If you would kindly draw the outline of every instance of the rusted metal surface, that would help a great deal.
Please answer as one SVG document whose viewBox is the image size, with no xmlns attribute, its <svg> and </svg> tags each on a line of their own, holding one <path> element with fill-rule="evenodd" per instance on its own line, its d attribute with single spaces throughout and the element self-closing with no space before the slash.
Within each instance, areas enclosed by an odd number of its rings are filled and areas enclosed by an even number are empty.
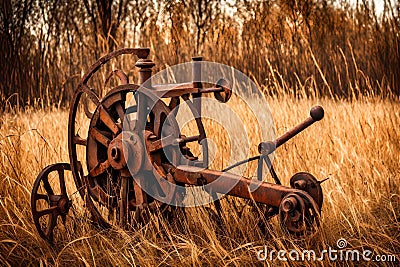
<svg viewBox="0 0 400 267">
<path fill-rule="evenodd" d="M 317 204 L 319 208 L 319 212 L 320 212 L 322 207 L 323 201 L 323 194 L 321 186 L 320 187 L 321 182 L 317 180 L 314 176 L 309 173 L 303 172 L 299 172 L 292 176 L 290 180 L 290 185 L 291 187 L 296 189 L 305 191 L 314 199 Z"/>
<path fill-rule="evenodd" d="M 175 180 L 180 183 L 205 187 L 205 191 L 211 189 L 215 192 L 221 193 L 246 199 L 251 199 L 258 203 L 261 203 L 274 208 L 279 208 L 281 224 L 291 233 L 300 233 L 308 230 L 313 231 L 317 222 L 322 205 L 322 192 L 318 182 L 310 175 L 306 173 L 300 173 L 294 176 L 292 180 L 293 185 L 301 181 L 307 183 L 306 187 L 301 189 L 285 187 L 285 186 L 249 179 L 234 174 L 190 166 L 179 166 L 176 168 L 171 167 L 170 171 L 173 175 Z"/>
<path fill-rule="evenodd" d="M 249 179 L 231 173 L 223 172 L 186 165 L 187 166 L 179 166 L 172 171 L 176 181 L 181 183 L 198 186 L 203 186 L 212 185 L 212 189 L 217 192 L 248 199 L 254 199 L 254 201 L 278 207 L 283 197 L 294 190 L 291 188 L 265 182 L 259 183 L 257 180 Z"/>
<path fill-rule="evenodd" d="M 58 215 L 63 218 L 67 215 L 71 203 L 65 191 L 64 170 L 71 170 L 78 192 L 85 201 L 94 222 L 103 227 L 118 225 L 122 227 L 146 222 L 150 211 L 159 210 L 163 213 L 170 211 L 169 206 L 185 198 L 186 188 L 192 186 L 200 186 L 213 197 L 217 213 L 221 216 L 220 200 L 215 197 L 217 192 L 246 199 L 250 199 L 259 204 L 266 210 L 265 219 L 278 215 L 282 227 L 289 232 L 297 235 L 314 231 L 318 227 L 323 198 L 320 183 L 309 173 L 298 173 L 290 179 L 290 187 L 282 185 L 267 155 L 315 122 L 322 119 L 324 114 L 322 107 L 318 106 L 311 109 L 309 118 L 274 141 L 260 143 L 259 150 L 260 154 L 232 165 L 221 172 L 208 169 L 208 149 L 206 129 L 203 124 L 201 109 L 201 95 L 213 93 L 215 98 L 222 103 L 228 102 L 232 95 L 230 82 L 222 78 L 214 84 L 201 83 L 201 57 L 194 57 L 192 65 L 192 82 L 177 84 L 152 84 L 151 79 L 154 62 L 147 58 L 150 51 L 147 47 L 117 50 L 101 58 L 91 66 L 80 82 L 74 95 L 70 108 L 68 128 L 68 140 L 70 163 L 51 165 L 43 170 L 35 182 L 32 194 L 32 214 L 40 235 L 47 240 L 52 241 Z M 105 79 L 104 86 L 108 83 L 112 76 L 116 76 L 121 84 L 107 92 L 99 93 L 88 84 L 93 76 L 101 67 L 112 59 L 125 54 L 132 54 L 138 57 L 135 66 L 139 68 L 139 85 L 129 83 L 128 75 L 120 69 L 113 70 Z M 180 101 L 185 101 L 196 123 L 198 135 L 186 137 L 181 133 L 176 117 Z M 258 181 L 228 173 L 230 169 L 253 160 L 259 160 L 258 169 Z M 50 187 L 47 178 L 51 172 L 57 172 L 60 186 L 64 188 L 60 194 L 55 194 Z M 195 157 L 186 144 L 190 142 L 197 142 L 202 152 L 202 161 Z M 266 162 L 275 183 L 262 182 L 263 162 Z M 37 199 L 47 200 L 48 208 L 44 211 L 37 210 Z M 50 213 L 50 217 L 45 224 L 40 224 L 39 219 Z M 42 183 L 46 191 L 45 194 L 37 192 Z M 79 157 L 78 150 L 85 149 L 85 156 Z M 160 98 L 170 98 L 169 105 L 165 104 Z M 81 125 L 89 125 L 85 133 L 81 131 Z M 128 95 L 133 97 L 135 101 L 129 106 Z"/>
<path fill-rule="evenodd" d="M 320 106 L 314 106 L 310 111 L 310 117 L 281 136 L 275 140 L 273 141 L 260 143 L 258 148 L 260 153 L 263 154 L 269 154 L 276 150 L 279 147 L 295 136 L 299 133 L 304 130 L 310 126 L 314 123 L 320 120 L 324 117 L 324 111 L 322 107 Z"/>
<path fill-rule="evenodd" d="M 108 76 L 105 81 L 105 84 L 107 84 L 112 77 L 114 75 L 118 77 L 120 81 L 120 84 L 127 84 L 129 83 L 129 79 L 128 77 L 122 70 L 118 69 L 113 71 L 108 75 Z"/>
</svg>

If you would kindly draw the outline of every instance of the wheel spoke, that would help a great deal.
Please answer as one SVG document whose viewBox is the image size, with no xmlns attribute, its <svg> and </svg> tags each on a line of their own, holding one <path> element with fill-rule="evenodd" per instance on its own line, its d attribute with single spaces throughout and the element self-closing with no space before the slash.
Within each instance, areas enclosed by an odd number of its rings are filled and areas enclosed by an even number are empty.
<svg viewBox="0 0 400 267">
<path fill-rule="evenodd" d="M 51 187 L 48 180 L 48 177 L 42 179 L 43 183 L 45 189 L 49 196 L 50 195 L 54 195 L 53 189 Z"/>
<path fill-rule="evenodd" d="M 121 102 L 117 102 L 115 105 L 115 108 L 121 121 L 122 124 L 124 122 L 125 112 Z"/>
<path fill-rule="evenodd" d="M 174 97 L 172 98 L 171 98 L 170 102 L 168 107 L 169 107 L 170 110 L 172 110 L 177 107 L 180 103 L 180 98 L 178 97 Z M 177 110 L 174 111 L 175 116 L 177 112 L 179 107 L 178 106 Z"/>
<path fill-rule="evenodd" d="M 164 112 L 156 112 L 154 115 L 154 119 L 153 126 L 154 134 L 158 136 L 156 137 L 161 137 L 161 134 L 162 126 L 164 122 L 166 117 L 167 117 Z"/>
<path fill-rule="evenodd" d="M 56 211 L 58 214 L 57 210 L 57 206 L 54 206 L 50 207 L 50 208 L 39 211 L 36 212 L 37 218 L 39 218 L 45 215 L 52 214 L 54 214 Z"/>
<path fill-rule="evenodd" d="M 90 171 L 89 173 L 91 177 L 95 177 L 106 171 L 110 166 L 110 164 L 108 160 L 105 161 L 99 164 Z"/>
<path fill-rule="evenodd" d="M 78 135 L 78 134 L 74 136 L 73 139 L 73 143 L 76 144 L 84 146 L 88 145 L 87 144 L 87 140 L 82 138 Z"/>
<path fill-rule="evenodd" d="M 90 136 L 94 138 L 97 141 L 106 147 L 108 147 L 109 143 L 110 143 L 110 139 L 108 138 L 104 135 L 98 130 L 95 128 L 91 128 L 90 131 Z"/>
<path fill-rule="evenodd" d="M 65 181 L 64 170 L 60 169 L 62 170 L 58 170 L 59 179 L 60 185 L 61 195 L 66 195 L 66 188 Z"/>
<path fill-rule="evenodd" d="M 50 203 L 56 203 L 64 196 L 62 195 L 48 195 L 48 200 L 49 198 Z"/>
<path fill-rule="evenodd" d="M 160 199 L 163 198 L 163 202 L 170 204 L 175 196 L 176 191 L 176 187 L 173 185 L 174 181 L 172 176 L 170 175 L 172 174 L 166 174 L 164 170 L 159 166 L 157 164 L 153 163 L 153 174 L 154 178 L 153 189 L 156 193 L 158 190 L 158 200 L 162 200 Z"/>
<path fill-rule="evenodd" d="M 104 107 L 99 107 L 100 113 L 100 120 L 116 135 L 118 134 L 120 130 L 121 130 L 119 124 L 118 126 L 110 115 L 105 109 Z"/>
<path fill-rule="evenodd" d="M 135 177 L 133 181 L 134 185 L 135 199 L 136 205 L 140 205 L 147 202 L 147 199 L 146 194 L 142 189 L 140 185 L 140 183 L 142 183 L 144 179 L 141 178 L 143 178 L 139 173 L 136 178 Z M 139 184 L 138 182 L 139 179 Z"/>
<path fill-rule="evenodd" d="M 150 146 L 148 148 L 148 152 L 153 152 L 159 150 L 168 146 L 173 145 L 176 140 L 176 139 L 172 134 L 157 140 L 150 143 L 149 142 Z"/>
<path fill-rule="evenodd" d="M 128 179 L 130 179 L 127 177 L 121 177 L 121 181 L 120 200 L 120 205 L 119 209 L 120 213 L 120 225 L 124 227 L 127 221 L 127 215 L 129 212 L 129 210 L 127 206 L 129 202 L 128 201 L 129 183 Z"/>
<path fill-rule="evenodd" d="M 58 213 L 52 213 L 49 218 L 47 230 L 46 228 L 45 233 L 46 237 L 47 235 L 48 240 L 52 241 L 53 239 L 53 231 L 56 225 L 57 225 L 57 221 Z"/>
<path fill-rule="evenodd" d="M 40 199 L 47 200 L 48 202 L 49 198 L 48 195 L 44 194 L 40 194 L 38 193 L 34 195 L 35 199 L 35 201 L 40 200 Z"/>
</svg>

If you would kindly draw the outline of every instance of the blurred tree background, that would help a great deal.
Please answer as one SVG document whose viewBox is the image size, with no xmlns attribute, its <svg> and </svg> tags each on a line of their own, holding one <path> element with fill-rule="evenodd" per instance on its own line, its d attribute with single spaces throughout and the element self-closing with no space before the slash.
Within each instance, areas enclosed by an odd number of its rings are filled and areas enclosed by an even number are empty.
<svg viewBox="0 0 400 267">
<path fill-rule="evenodd" d="M 192 60 L 191 56 L 202 55 L 205 59 L 230 65 L 250 76 L 269 94 L 276 94 L 279 89 L 300 97 L 299 88 L 314 95 L 342 98 L 355 97 L 362 95 L 375 95 L 391 97 L 400 95 L 400 16 L 400 1 L 383 0 L 378 13 L 374 1 L 356 0 L 235 0 L 224 1 L 210 0 L 186 0 L 182 1 L 164 0 L 70 0 L 0 0 L 0 103 L 2 107 L 9 105 L 31 105 L 36 102 L 42 105 L 67 105 L 82 74 L 97 58 L 113 50 L 124 47 L 151 47 L 151 57 L 159 68 Z"/>
</svg>

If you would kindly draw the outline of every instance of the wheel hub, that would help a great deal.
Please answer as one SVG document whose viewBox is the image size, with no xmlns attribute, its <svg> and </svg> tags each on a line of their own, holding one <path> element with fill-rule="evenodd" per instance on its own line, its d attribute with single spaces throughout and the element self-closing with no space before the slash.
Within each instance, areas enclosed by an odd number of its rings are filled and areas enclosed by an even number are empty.
<svg viewBox="0 0 400 267">
<path fill-rule="evenodd" d="M 113 168 L 117 170 L 122 170 L 129 173 L 123 173 L 126 174 L 135 175 L 142 167 L 144 151 L 144 147 L 138 134 L 131 132 L 122 132 L 115 138 L 111 141 L 107 151 L 108 160 Z M 129 172 L 128 172 L 127 167 L 129 167 Z"/>
<path fill-rule="evenodd" d="M 62 215 L 63 214 L 68 214 L 69 209 L 71 205 L 70 205 L 71 203 L 69 199 L 67 198 L 69 197 L 63 197 L 58 201 L 57 206 L 58 208 Z"/>
</svg>

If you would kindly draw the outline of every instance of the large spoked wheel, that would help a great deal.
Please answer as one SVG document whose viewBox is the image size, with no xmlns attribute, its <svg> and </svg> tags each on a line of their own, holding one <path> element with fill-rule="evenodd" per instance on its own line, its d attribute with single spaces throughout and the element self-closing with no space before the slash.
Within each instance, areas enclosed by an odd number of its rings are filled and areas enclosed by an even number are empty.
<svg viewBox="0 0 400 267">
<path fill-rule="evenodd" d="M 84 183 L 85 185 L 84 177 L 85 173 L 83 172 L 84 166 L 82 166 L 86 161 L 82 154 L 84 154 L 87 141 L 88 126 L 93 115 L 93 111 L 100 103 L 99 88 L 96 90 L 91 82 L 96 73 L 109 61 L 122 55 L 132 54 L 137 56 L 140 58 L 146 58 L 150 51 L 148 48 L 142 49 L 127 48 L 123 49 L 117 50 L 104 56 L 95 62 L 84 75 L 77 87 L 72 100 L 69 114 L 68 135 L 68 140 L 69 154 L 71 166 L 71 170 L 77 187 L 82 198 L 84 198 Z M 109 74 L 105 81 L 100 85 L 102 89 L 109 82 L 110 78 L 114 75 L 118 77 L 122 86 L 128 84 L 128 77 L 122 70 L 116 69 Z"/>
<path fill-rule="evenodd" d="M 69 114 L 68 135 L 68 143 L 71 168 L 75 183 L 81 197 L 86 200 L 86 206 L 92 213 L 94 221 L 102 226 L 106 227 L 110 226 L 101 217 L 98 213 L 95 204 L 90 197 L 86 198 L 86 189 L 88 182 L 87 180 L 88 174 L 86 163 L 86 149 L 90 122 L 93 116 L 94 111 L 100 105 L 101 97 L 105 92 L 106 85 L 110 83 L 111 77 L 116 76 L 119 80 L 121 85 L 127 85 L 129 82 L 128 75 L 119 69 L 115 69 L 109 73 L 103 82 L 99 77 L 106 77 L 101 72 L 103 66 L 111 60 L 120 56 L 129 54 L 134 55 L 141 59 L 146 58 L 150 51 L 148 48 L 126 48 L 115 51 L 104 56 L 95 62 L 84 75 L 79 83 L 72 100 Z"/>
<path fill-rule="evenodd" d="M 69 116 L 68 140 L 71 169 L 76 185 L 81 196 L 86 202 L 86 206 L 91 212 L 94 222 L 105 227 L 115 224 L 125 225 L 129 222 L 139 221 L 146 217 L 144 210 L 164 210 L 168 206 L 162 203 L 171 203 L 176 198 L 182 198 L 185 190 L 176 193 L 174 188 L 171 184 L 175 183 L 172 177 L 164 167 L 164 163 L 176 165 L 183 158 L 188 162 L 199 163 L 186 146 L 179 145 L 178 149 L 173 146 L 164 144 L 181 137 L 174 115 L 168 116 L 180 101 L 178 97 L 172 98 L 168 106 L 163 102 L 143 94 L 148 103 L 140 104 L 140 97 L 136 93 L 140 86 L 129 84 L 127 75 L 119 69 L 114 71 L 106 78 L 105 85 L 109 81 L 111 76 L 118 76 L 121 85 L 110 90 L 104 97 L 99 97 L 104 94 L 91 81 L 100 68 L 111 59 L 124 54 L 135 54 L 140 58 L 147 58 L 148 49 L 124 49 L 113 52 L 98 60 L 83 77 L 74 95 L 71 105 Z M 143 155 L 142 161 L 137 156 L 133 167 L 128 165 L 123 152 L 126 147 L 134 153 Z M 146 111 L 144 129 L 135 129 L 135 123 L 139 117 L 143 120 L 140 114 L 140 107 Z M 196 120 L 200 136 L 205 140 L 205 132 L 201 120 Z M 140 180 L 150 180 L 150 186 L 145 187 L 151 194 L 142 191 Z M 123 133 L 125 117 L 131 118 L 128 122 L 130 129 Z M 139 102 L 133 105 L 128 105 L 132 98 Z M 207 151 L 207 146 L 203 143 L 203 156 Z"/>
<path fill-rule="evenodd" d="M 160 100 L 152 101 L 151 97 L 143 96 L 147 98 L 142 107 L 137 95 L 138 85 L 128 84 L 119 86 L 111 90 L 99 103 L 93 114 L 88 127 L 88 133 L 84 143 L 86 146 L 85 150 L 86 160 L 85 164 L 78 163 L 80 179 L 87 190 L 86 201 L 95 222 L 102 226 L 135 224 L 144 221 L 148 218 L 148 211 L 160 210 L 164 212 L 174 200 L 183 197 L 184 191 L 178 190 L 173 186 L 174 180 L 164 167 L 164 163 L 177 165 L 181 158 L 179 147 L 173 142 L 180 137 L 179 128 L 174 116 L 168 116 L 171 110 Z M 144 115 L 145 122 L 139 122 L 139 110 L 148 110 L 147 107 L 151 110 Z"/>
<path fill-rule="evenodd" d="M 152 109 L 145 117 L 146 121 L 143 128 L 139 119 L 139 113 L 141 102 L 136 102 L 137 96 L 137 85 L 128 85 L 113 89 L 109 94 L 105 96 L 101 103 L 94 113 L 90 126 L 86 152 L 88 169 L 89 173 L 87 177 L 89 195 L 103 207 L 107 209 L 109 219 L 116 218 L 120 225 L 146 220 L 145 210 L 165 209 L 175 196 L 174 188 L 170 186 L 174 181 L 164 168 L 162 163 L 177 164 L 179 155 L 173 155 L 176 150 L 172 147 L 165 147 L 168 140 L 176 140 L 179 136 L 179 128 L 173 116 L 168 116 L 170 110 L 162 101 L 158 100 L 150 105 L 148 98 L 145 105 Z M 126 108 L 124 104 L 130 96 L 130 103 L 136 103 Z M 104 221 L 105 216 L 99 211 Z"/>
<path fill-rule="evenodd" d="M 40 236 L 44 239 L 50 242 L 53 242 L 53 232 L 57 225 L 58 219 L 60 217 L 65 226 L 67 218 L 68 212 L 72 204 L 72 203 L 68 196 L 66 188 L 64 171 L 70 171 L 70 165 L 67 163 L 57 163 L 46 167 L 38 176 L 34 183 L 31 196 L 31 207 L 34 223 Z"/>
</svg>

